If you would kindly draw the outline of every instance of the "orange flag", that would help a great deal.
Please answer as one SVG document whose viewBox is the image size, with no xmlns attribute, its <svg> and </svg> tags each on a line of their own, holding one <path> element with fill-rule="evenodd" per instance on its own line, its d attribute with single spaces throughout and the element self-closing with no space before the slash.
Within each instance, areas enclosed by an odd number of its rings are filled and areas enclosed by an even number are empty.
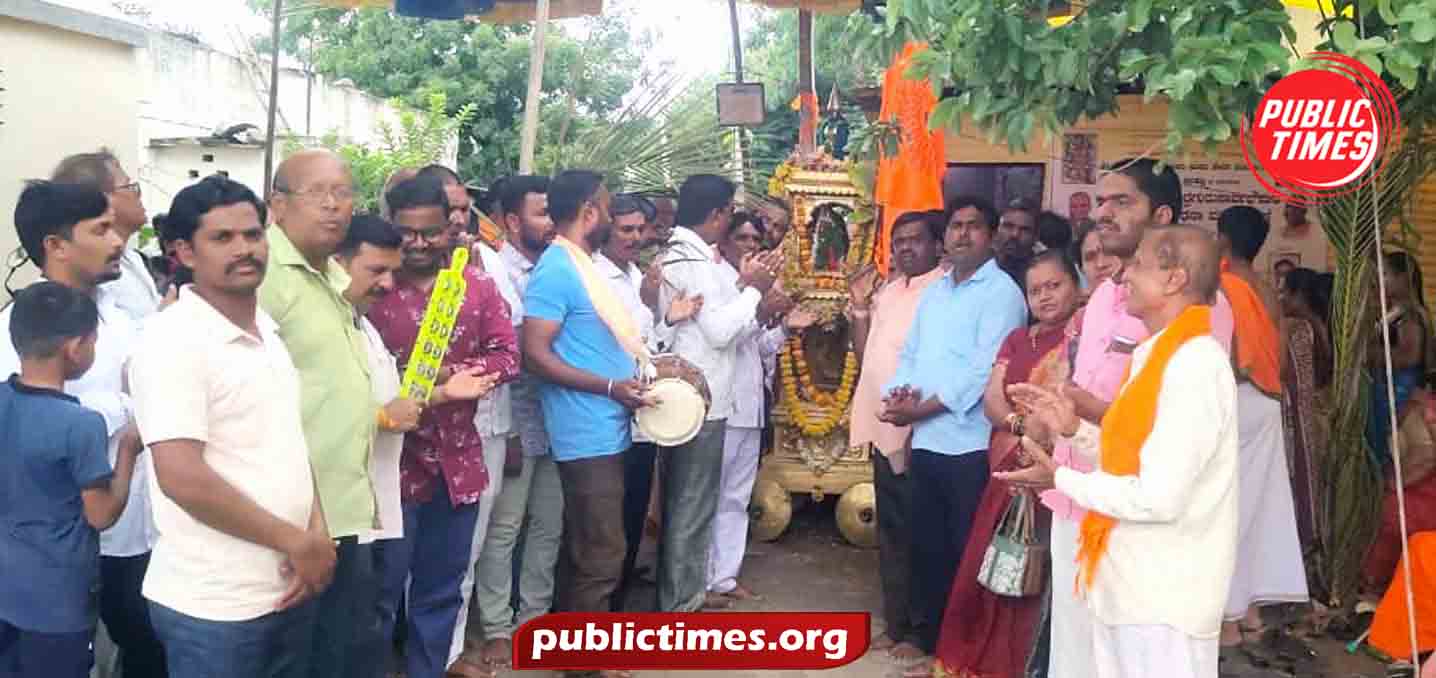
<svg viewBox="0 0 1436 678">
<path fill-rule="evenodd" d="M 943 133 L 928 130 L 928 117 L 939 102 L 928 80 L 908 80 L 903 75 L 916 54 L 927 48 L 925 43 L 909 43 L 889 67 L 884 78 L 880 121 L 895 120 L 902 130 L 897 156 L 882 158 L 879 163 L 874 200 L 882 208 L 882 220 L 873 254 L 874 263 L 881 274 L 887 276 L 891 245 L 891 230 L 898 217 L 909 211 L 939 210 L 943 207 L 942 178 L 946 170 L 946 153 Z"/>
</svg>

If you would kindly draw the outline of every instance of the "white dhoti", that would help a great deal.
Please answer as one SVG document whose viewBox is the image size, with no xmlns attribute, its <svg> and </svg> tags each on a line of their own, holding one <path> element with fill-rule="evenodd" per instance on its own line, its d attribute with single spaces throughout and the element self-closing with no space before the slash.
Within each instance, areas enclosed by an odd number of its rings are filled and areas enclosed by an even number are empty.
<svg viewBox="0 0 1436 678">
<path fill-rule="evenodd" d="M 1092 627 L 1094 670 L 1088 675 L 1099 678 L 1218 678 L 1219 642 L 1217 638 L 1201 639 L 1194 638 L 1172 627 L 1163 625 L 1129 625 L 1113 626 L 1097 623 Z M 1054 615 L 1054 640 L 1056 627 Z"/>
<path fill-rule="evenodd" d="M 760 454 L 762 428 L 727 427 L 725 433 L 719 497 L 715 513 L 708 565 L 707 590 L 718 593 L 726 593 L 735 589 L 745 552 L 749 523 L 748 509 L 756 477 Z"/>
<path fill-rule="evenodd" d="M 1093 620 L 1091 612 L 1085 601 L 1079 598 L 1075 586 L 1077 571 L 1077 551 L 1080 522 L 1054 517 L 1052 521 L 1050 544 L 1052 581 L 1051 589 L 1052 599 L 1050 617 L 1051 628 L 1048 678 L 1091 678 L 1093 674 Z"/>
<path fill-rule="evenodd" d="M 470 558 L 461 587 L 462 602 L 454 629 L 449 660 L 451 666 L 463 653 L 470 608 L 470 603 L 475 584 L 475 567 L 486 537 L 491 512 L 495 501 L 502 489 L 507 441 L 504 436 L 482 437 L 481 444 L 489 483 L 480 495 L 479 509 Z"/>
<path fill-rule="evenodd" d="M 1240 461 L 1238 472 L 1239 500 L 1238 547 L 1234 573 L 1225 608 L 1225 618 L 1230 621 L 1244 616 L 1250 606 L 1264 603 L 1305 602 L 1310 599 L 1297 530 L 1285 445 L 1280 402 L 1263 394 L 1250 383 L 1241 383 L 1237 388 Z"/>
</svg>

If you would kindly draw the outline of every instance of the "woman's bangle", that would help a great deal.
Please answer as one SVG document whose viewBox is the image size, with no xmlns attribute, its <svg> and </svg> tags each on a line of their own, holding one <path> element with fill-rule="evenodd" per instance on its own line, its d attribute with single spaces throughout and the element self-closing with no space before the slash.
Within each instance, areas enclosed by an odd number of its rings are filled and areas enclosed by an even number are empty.
<svg viewBox="0 0 1436 678">
<path fill-rule="evenodd" d="M 606 393 L 607 397 L 612 398 L 613 379 L 608 380 Z"/>
<path fill-rule="evenodd" d="M 385 411 L 382 408 L 378 410 L 377 417 L 377 422 L 380 429 L 387 430 L 393 430 L 397 428 L 396 423 L 389 417 Z"/>
</svg>

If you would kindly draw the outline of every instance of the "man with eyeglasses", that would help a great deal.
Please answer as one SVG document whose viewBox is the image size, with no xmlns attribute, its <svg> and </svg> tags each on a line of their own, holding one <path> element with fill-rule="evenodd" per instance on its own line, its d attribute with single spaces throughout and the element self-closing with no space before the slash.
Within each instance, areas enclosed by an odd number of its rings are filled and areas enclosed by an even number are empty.
<svg viewBox="0 0 1436 678">
<path fill-rule="evenodd" d="M 361 660 L 378 627 L 372 544 L 360 544 L 357 539 L 375 528 L 377 513 L 369 462 L 376 424 L 381 417 L 381 406 L 372 395 L 367 343 L 353 307 L 344 295 L 351 281 L 344 268 L 332 258 L 346 235 L 353 212 L 354 193 L 350 169 L 339 156 L 324 150 L 307 150 L 288 157 L 276 171 L 270 203 L 273 225 L 267 230 L 270 264 L 258 293 L 262 309 L 278 324 L 278 333 L 300 374 L 302 421 L 320 502 L 332 537 L 336 542 L 337 562 L 332 583 L 321 596 L 309 663 L 311 677 L 332 678 L 376 674 L 379 669 Z"/>
<path fill-rule="evenodd" d="M 163 647 L 155 634 L 141 590 L 157 535 L 149 506 L 149 461 L 138 464 L 131 483 L 130 501 L 119 520 L 101 535 L 99 612 L 109 638 L 119 647 L 123 675 L 139 678 L 162 678 L 167 674 Z M 95 295 L 101 310 L 103 336 L 112 343 L 108 350 L 122 363 L 137 346 L 137 326 L 126 330 L 119 319 L 105 317 L 110 310 L 137 322 L 157 310 L 162 302 L 143 255 L 126 244 L 118 261 L 119 277 L 98 284 Z M 131 180 L 111 151 L 103 148 L 95 152 L 72 155 L 62 160 L 52 175 L 56 183 L 81 185 L 106 195 L 113 220 L 109 230 L 125 244 L 147 221 L 138 183 Z M 103 371 L 96 369 L 90 373 L 91 381 Z M 102 647 L 96 656 L 109 656 Z"/>
<path fill-rule="evenodd" d="M 113 229 L 127 244 L 120 261 L 121 278 L 103 285 L 107 297 L 123 312 L 138 321 L 159 309 L 163 296 L 158 289 L 146 259 L 138 250 L 128 246 L 131 239 L 149 220 L 141 200 L 142 194 L 139 182 L 133 180 L 125 171 L 116 156 L 106 147 L 95 152 L 72 155 L 62 160 L 53 173 L 52 180 L 61 183 L 85 185 L 106 194 L 115 213 Z"/>
<path fill-rule="evenodd" d="M 446 386 L 473 379 L 481 386 L 465 392 L 452 402 L 432 402 L 421 416 L 418 428 L 405 436 L 400 465 L 404 538 L 388 542 L 382 550 L 384 580 L 380 598 L 385 639 L 392 630 L 399 602 L 407 588 L 407 630 L 406 673 L 409 678 L 439 678 L 447 673 L 469 676 L 485 675 L 483 668 L 453 656 L 454 635 L 465 604 L 463 587 L 472 574 L 473 547 L 479 523 L 485 524 L 501 483 L 506 449 L 503 439 L 485 435 L 476 422 L 477 403 L 495 383 L 515 380 L 519 370 L 518 342 L 509 311 L 492 277 L 470 265 L 462 271 L 467 283 L 449 338 L 439 377 Z M 441 183 L 421 176 L 398 184 L 385 196 L 401 238 L 401 262 L 393 290 L 373 304 L 367 316 L 402 366 L 411 358 L 438 274 L 450 264 L 452 248 L 448 221 L 449 205 Z"/>
</svg>

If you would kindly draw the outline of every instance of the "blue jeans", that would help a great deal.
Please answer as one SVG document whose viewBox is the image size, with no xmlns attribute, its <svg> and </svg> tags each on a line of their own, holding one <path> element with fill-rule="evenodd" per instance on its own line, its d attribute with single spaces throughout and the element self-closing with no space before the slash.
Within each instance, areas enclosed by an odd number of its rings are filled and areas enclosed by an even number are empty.
<svg viewBox="0 0 1436 678">
<path fill-rule="evenodd" d="M 380 592 L 383 638 L 392 638 L 400 599 L 406 599 L 406 670 L 408 678 L 442 678 L 446 672 L 453 634 L 462 601 L 462 584 L 469 566 L 479 507 L 477 503 L 453 507 L 444 481 L 440 479 L 433 497 L 426 503 L 403 503 L 404 535 L 403 539 L 384 541 L 382 548 L 384 582 Z"/>
<path fill-rule="evenodd" d="M 93 645 L 94 630 L 68 633 L 42 633 L 23 630 L 0 619 L 0 678 L 87 678 L 94 660 Z"/>
<path fill-rule="evenodd" d="M 305 678 L 309 667 L 309 656 L 318 608 L 316 601 L 310 600 L 297 607 L 245 621 L 234 622 L 205 620 L 192 617 L 151 601 L 149 605 L 151 621 L 166 651 L 170 678 Z"/>
</svg>

